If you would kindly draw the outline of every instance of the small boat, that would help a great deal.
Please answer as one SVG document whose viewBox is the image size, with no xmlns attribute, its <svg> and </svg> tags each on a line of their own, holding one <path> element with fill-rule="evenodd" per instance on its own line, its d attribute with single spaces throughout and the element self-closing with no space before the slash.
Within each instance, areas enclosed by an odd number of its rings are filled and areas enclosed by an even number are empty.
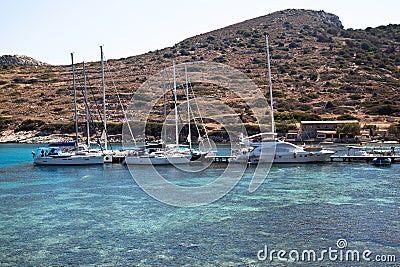
<svg viewBox="0 0 400 267">
<path fill-rule="evenodd" d="M 390 158 L 386 157 L 375 157 L 371 162 L 372 165 L 377 166 L 390 166 L 392 161 L 391 160 Z"/>
<path fill-rule="evenodd" d="M 359 146 L 347 146 L 347 156 L 365 157 L 370 157 L 371 155 L 372 154 L 368 152 L 365 147 Z"/>
</svg>

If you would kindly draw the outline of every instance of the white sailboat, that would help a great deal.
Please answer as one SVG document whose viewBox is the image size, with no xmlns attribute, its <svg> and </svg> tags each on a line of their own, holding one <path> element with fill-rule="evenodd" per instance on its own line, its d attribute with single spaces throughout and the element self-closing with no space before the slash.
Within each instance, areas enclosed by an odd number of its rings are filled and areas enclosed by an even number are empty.
<svg viewBox="0 0 400 267">
<path fill-rule="evenodd" d="M 327 160 L 335 151 L 326 150 L 321 148 L 309 150 L 305 148 L 286 142 L 277 140 L 275 131 L 274 122 L 273 106 L 272 85 L 269 50 L 268 43 L 268 37 L 266 34 L 266 43 L 267 57 L 269 81 L 269 87 L 271 111 L 271 122 L 272 124 L 270 133 L 262 133 L 245 138 L 242 135 L 241 141 L 246 147 L 240 151 L 236 151 L 235 157 L 230 161 L 235 162 L 242 162 L 254 164 L 263 163 L 270 163 L 272 159 L 274 163 L 302 163 L 323 162 Z M 258 142 L 250 141 L 257 138 L 262 140 Z"/>
<path fill-rule="evenodd" d="M 127 165 L 158 165 L 181 164 L 186 164 L 190 162 L 192 155 L 180 147 L 179 142 L 178 112 L 177 107 L 176 79 L 175 65 L 173 62 L 173 71 L 174 83 L 173 88 L 174 100 L 175 130 L 175 144 L 167 145 L 164 150 L 160 150 L 151 152 L 144 148 L 134 151 L 132 155 L 127 156 L 124 161 Z"/>
<path fill-rule="evenodd" d="M 91 151 L 89 146 L 79 145 L 78 130 L 77 105 L 76 96 L 75 73 L 75 68 L 73 58 L 73 53 L 71 53 L 72 67 L 74 98 L 75 134 L 75 142 L 70 142 L 51 144 L 46 147 L 39 147 L 34 151 L 32 153 L 34 161 L 34 164 L 41 165 L 84 165 L 103 164 L 104 160 L 104 154 L 98 151 Z M 86 98 L 86 85 L 84 94 L 86 107 L 86 119 L 88 123 L 88 106 Z M 89 125 L 87 125 L 88 144 L 90 145 Z M 84 73 L 84 83 L 86 83 L 86 77 Z"/>
<path fill-rule="evenodd" d="M 103 141 L 102 153 L 104 154 L 104 163 L 122 162 L 121 161 L 121 159 L 124 159 L 128 154 L 128 152 L 123 150 L 119 150 L 109 149 L 108 143 L 107 120 L 106 94 L 105 89 L 105 84 L 104 57 L 103 48 L 104 47 L 100 46 L 101 60 L 102 93 L 103 115 L 103 129 L 100 140 Z"/>
<path fill-rule="evenodd" d="M 192 114 L 190 105 L 189 92 L 189 86 L 186 63 L 185 65 L 185 90 L 187 105 L 187 116 L 188 132 L 187 141 L 188 143 L 188 147 L 180 146 L 180 151 L 184 153 L 192 155 L 191 156 L 191 161 L 201 162 L 205 160 L 205 157 L 211 153 L 216 152 L 214 151 L 210 151 L 211 147 L 211 145 L 209 145 L 208 149 L 205 151 L 201 151 L 193 148 L 192 145 L 191 123 L 191 114 Z M 200 136 L 200 132 L 197 126 L 195 118 L 194 120 L 195 124 L 198 131 L 198 135 Z"/>
</svg>

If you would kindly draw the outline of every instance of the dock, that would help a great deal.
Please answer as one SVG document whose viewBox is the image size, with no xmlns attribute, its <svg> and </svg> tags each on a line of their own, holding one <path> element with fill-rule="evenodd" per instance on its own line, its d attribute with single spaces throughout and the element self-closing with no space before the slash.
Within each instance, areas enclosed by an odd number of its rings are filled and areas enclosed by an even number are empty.
<svg viewBox="0 0 400 267">
<path fill-rule="evenodd" d="M 112 159 L 112 163 L 122 163 L 125 159 L 126 156 L 113 156 Z"/>
<path fill-rule="evenodd" d="M 373 159 L 377 157 L 377 155 L 364 156 L 342 155 L 333 155 L 325 162 L 365 162 L 370 163 Z M 235 156 L 205 156 L 206 160 L 211 158 L 213 163 L 229 163 L 230 160 L 236 158 Z M 115 154 L 112 158 L 112 163 L 122 163 L 125 158 L 125 156 L 120 156 L 122 155 L 115 156 Z M 400 163 L 400 156 L 378 156 L 382 158 L 390 158 L 392 163 Z"/>
<path fill-rule="evenodd" d="M 235 158 L 235 156 L 207 156 L 204 158 L 213 158 L 213 162 L 216 163 L 229 163 L 229 160 Z"/>
<path fill-rule="evenodd" d="M 333 155 L 329 157 L 331 162 L 335 161 L 352 162 L 371 162 L 375 157 L 376 159 L 377 155 L 363 156 L 342 155 Z M 391 159 L 392 163 L 400 163 L 400 157 L 398 156 L 383 156 L 379 155 L 380 158 L 387 158 Z"/>
<path fill-rule="evenodd" d="M 330 162 L 338 161 L 347 162 L 371 162 L 375 157 L 376 159 L 377 155 L 365 156 L 361 156 L 341 155 L 342 156 L 337 155 L 334 155 L 330 156 Z M 213 162 L 216 163 L 229 163 L 229 160 L 235 158 L 235 156 L 210 156 L 205 158 L 213 158 Z M 393 164 L 394 163 L 400 163 L 400 156 L 380 156 L 379 154 L 379 157 L 384 158 L 390 158 Z"/>
</svg>

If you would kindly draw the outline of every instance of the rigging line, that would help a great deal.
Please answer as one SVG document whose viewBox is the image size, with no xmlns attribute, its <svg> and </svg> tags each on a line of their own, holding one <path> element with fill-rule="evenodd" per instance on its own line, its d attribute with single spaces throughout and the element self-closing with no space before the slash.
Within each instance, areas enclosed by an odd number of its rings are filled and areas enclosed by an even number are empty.
<svg viewBox="0 0 400 267">
<path fill-rule="evenodd" d="M 96 125 L 94 122 L 92 114 L 88 105 L 88 103 L 86 97 L 86 96 L 83 91 L 84 89 L 85 88 L 81 88 L 82 92 L 84 96 L 85 103 L 88 110 L 90 120 L 92 124 L 92 126 L 94 129 L 97 142 L 98 145 L 103 152 L 103 148 L 101 144 L 100 139 L 97 132 Z"/>
<path fill-rule="evenodd" d="M 87 75 L 87 81 L 88 87 L 86 88 L 89 88 L 91 95 L 95 104 L 95 106 L 97 110 L 98 115 L 100 119 L 99 119 L 102 124 L 104 123 L 102 116 L 101 111 L 99 107 L 98 101 L 97 101 L 92 89 L 92 87 L 90 83 L 90 81 Z"/>
<path fill-rule="evenodd" d="M 89 87 L 89 90 L 93 99 L 98 114 L 97 114 L 100 119 L 101 125 L 104 125 L 104 121 L 101 113 L 101 109 L 99 108 L 99 104 L 95 96 L 91 85 L 87 75 L 86 76 L 86 80 L 88 85 L 86 89 L 86 92 Z M 104 138 L 108 138 L 107 132 L 106 133 L 106 137 Z M 110 147 L 112 150 L 112 146 L 110 143 Z"/>
<path fill-rule="evenodd" d="M 166 104 L 167 98 L 167 93 L 166 82 L 166 78 L 167 74 L 166 71 L 163 71 L 163 109 L 163 128 L 162 126 L 163 131 L 161 134 L 161 139 L 164 144 L 164 153 L 166 150 L 166 143 L 167 135 L 166 119 L 167 115 L 166 112 L 166 108 L 167 102 Z"/>
<path fill-rule="evenodd" d="M 192 115 L 195 126 L 199 137 L 201 137 L 200 129 L 199 129 L 193 109 L 192 109 L 191 105 L 189 105 L 190 109 L 190 114 Z M 194 94 L 192 84 L 190 83 L 189 74 L 188 76 L 188 88 L 190 88 L 193 96 L 193 100 L 194 100 L 197 106 L 197 108 L 198 110 L 198 105 L 197 105 L 196 98 Z"/>
<path fill-rule="evenodd" d="M 103 131 L 105 134 L 105 139 L 109 139 L 108 131 L 106 130 L 103 116 L 101 106 L 99 109 L 99 105 L 93 93 L 92 89 L 91 88 L 91 93 L 96 105 L 98 115 L 100 119 L 101 124 L 103 127 Z M 112 145 L 110 142 L 110 146 L 111 150 L 113 150 Z M 101 90 L 100 94 L 104 93 Z M 104 56 L 104 53 L 103 54 Z M 105 141 L 106 143 L 106 140 Z"/>
<path fill-rule="evenodd" d="M 92 114 L 90 110 L 86 96 L 86 94 L 84 92 L 84 88 L 81 83 L 81 79 L 78 73 L 78 80 L 83 96 L 86 108 L 87 108 L 89 115 L 90 120 L 95 133 L 96 138 L 97 142 L 97 144 L 100 148 L 102 152 L 103 151 L 103 147 L 101 145 L 97 131 L 96 125 L 95 125 Z"/>
<path fill-rule="evenodd" d="M 87 98 L 85 100 L 84 85 L 82 85 L 82 79 L 78 72 L 76 75 L 77 79 L 76 79 L 78 84 L 77 89 L 77 90 L 81 90 L 83 99 L 85 103 L 85 108 L 86 110 L 89 106 L 89 111 L 90 109 L 90 105 Z"/>
<path fill-rule="evenodd" d="M 181 112 L 178 108 L 177 110 L 178 119 L 178 123 L 181 123 L 179 124 L 185 125 L 186 123 L 185 124 L 182 118 Z M 179 86 L 180 89 L 182 86 L 183 91 L 185 87 L 185 85 L 184 84 L 180 84 L 176 86 L 177 91 Z M 179 73 L 177 70 L 176 72 L 176 76 L 177 78 Z M 177 105 L 177 103 L 174 104 Z"/>
<path fill-rule="evenodd" d="M 98 101 L 97 101 L 93 91 L 92 87 L 88 78 L 88 76 L 86 76 L 87 78 L 87 82 L 89 86 L 88 87 L 90 91 L 92 97 L 95 104 L 96 110 L 97 110 L 97 114 L 99 119 L 98 119 L 101 123 L 101 125 L 105 125 L 104 124 L 103 116 L 101 111 L 101 107 L 99 107 L 99 105 Z M 109 139 L 108 138 L 107 132 L 105 130 L 106 134 L 105 138 Z M 95 92 L 100 94 L 103 92 Z M 112 146 L 110 143 L 110 147 L 112 150 Z M 104 129 L 103 130 L 104 132 Z"/>
<path fill-rule="evenodd" d="M 80 78 L 79 73 L 77 75 L 80 87 L 82 87 L 82 83 L 80 82 L 82 82 L 81 79 L 83 78 Z M 98 108 L 97 105 L 96 100 L 94 96 L 92 91 L 91 91 L 93 98 L 93 99 L 95 103 L 97 108 Z M 86 76 L 87 80 L 87 84 L 89 84 L 89 86 L 87 86 L 87 88 L 91 86 L 90 83 L 89 79 L 88 81 L 88 76 Z M 100 117 L 101 119 L 101 116 Z"/>
<path fill-rule="evenodd" d="M 183 121 L 181 114 L 178 108 L 177 112 L 178 110 L 178 114 L 179 122 L 180 124 L 184 124 Z M 176 86 L 177 90 L 181 88 L 181 86 L 183 90 L 185 87 L 184 88 L 184 84 L 180 84 Z M 177 69 L 176 68 L 176 76 L 177 78 L 179 73 Z"/>
<path fill-rule="evenodd" d="M 168 71 L 171 71 L 172 76 L 173 75 L 173 71 L 172 68 L 168 68 L 163 71 L 165 73 L 164 78 L 164 84 L 166 84 L 166 88 L 165 93 L 166 96 L 165 99 L 168 107 L 168 92 L 172 92 L 171 96 L 171 100 L 174 104 L 174 95 L 173 91 L 174 91 L 173 81 L 166 82 L 165 79 L 169 80 Z M 168 116 L 165 118 L 168 119 L 168 125 L 172 125 L 172 123 L 170 124 L 171 120 L 172 119 Z M 182 121 L 180 117 L 180 113 L 178 109 L 177 111 L 178 117 L 179 118 L 181 123 L 182 123 Z M 167 121 L 166 119 L 165 124 L 166 125 L 167 125 Z M 169 109 L 174 109 L 170 107 L 169 107 Z M 174 119 L 173 119 L 174 121 L 176 120 Z M 168 126 L 164 126 L 166 127 Z"/>
<path fill-rule="evenodd" d="M 197 106 L 197 111 L 198 111 L 201 124 L 205 133 L 206 138 L 211 149 L 212 146 L 209 138 L 207 133 L 207 129 L 205 127 L 204 120 L 203 122 L 203 117 L 200 111 L 200 110 L 195 93 L 194 92 L 193 87 L 190 81 L 189 82 L 189 86 L 191 90 L 195 104 L 196 108 Z M 199 138 L 200 136 L 200 131 L 199 133 Z"/>
<path fill-rule="evenodd" d="M 190 100 L 189 102 L 189 109 L 190 111 L 188 115 L 189 116 L 193 117 L 193 119 L 198 135 L 199 139 L 201 136 L 201 134 L 198 125 L 196 121 L 196 118 L 193 109 L 191 104 L 190 106 Z M 195 101 L 195 96 L 193 92 L 192 86 L 190 82 L 189 75 L 187 74 L 186 73 L 187 77 L 187 82 L 188 90 L 190 87 L 192 92 L 193 98 Z M 189 89 L 188 91 L 188 100 L 189 98 Z M 198 109 L 198 106 L 197 107 Z"/>
<path fill-rule="evenodd" d="M 190 101 L 188 101 L 189 109 L 189 114 L 187 114 L 189 120 L 190 117 L 191 119 L 191 113 L 193 116 L 194 119 L 195 118 L 192 110 L 190 103 Z M 181 115 L 180 111 L 178 109 L 179 119 L 180 123 L 184 125 L 186 124 L 186 121 L 184 122 Z M 185 83 L 180 84 L 179 87 L 183 87 L 182 88 L 185 92 L 185 96 L 186 94 L 186 81 L 185 82 Z M 194 122 L 198 132 L 199 138 L 201 135 L 197 126 L 196 121 L 195 119 L 194 120 Z M 190 127 L 189 124 L 190 122 L 188 122 L 188 136 L 192 135 L 189 132 Z M 188 87 L 189 85 L 189 79 L 188 81 Z M 189 96 L 186 98 L 189 99 Z M 191 142 L 191 141 L 192 140 L 188 141 Z M 186 76 L 186 72 L 185 75 Z M 186 79 L 185 77 L 185 81 Z"/>
<path fill-rule="evenodd" d="M 190 104 L 190 99 L 189 102 L 189 114 L 187 114 L 188 118 L 189 118 L 193 117 L 194 119 L 193 120 L 197 130 L 199 138 L 201 135 L 199 129 L 197 125 L 193 111 Z M 181 88 L 185 91 L 185 95 L 186 95 L 186 81 L 183 83 L 178 87 L 183 87 Z M 181 114 L 178 109 L 178 111 L 180 122 L 180 123 L 185 124 L 187 123 L 185 122 L 183 122 L 183 120 L 181 116 Z M 189 76 L 187 77 L 188 81 L 188 88 L 190 83 L 189 80 Z M 188 130 L 190 128 L 189 124 L 188 126 Z M 189 100 L 189 95 L 188 97 Z M 186 72 L 185 75 L 186 76 Z M 185 77 L 185 81 L 186 79 Z M 187 93 L 189 94 L 189 92 Z"/>
<path fill-rule="evenodd" d="M 126 112 L 124 108 L 123 104 L 116 86 L 114 77 L 111 71 L 109 71 L 110 66 L 109 65 L 106 59 L 104 61 L 104 63 L 105 67 L 110 74 L 111 79 L 113 87 L 114 87 L 118 100 L 119 103 L 123 113 L 125 122 L 126 122 L 129 131 L 135 146 L 137 146 L 137 144 L 135 138 L 128 120 Z M 103 58 L 105 58 L 105 57 L 103 52 Z M 119 69 L 118 72 L 120 72 Z M 123 122 L 124 124 L 124 121 Z"/>
</svg>

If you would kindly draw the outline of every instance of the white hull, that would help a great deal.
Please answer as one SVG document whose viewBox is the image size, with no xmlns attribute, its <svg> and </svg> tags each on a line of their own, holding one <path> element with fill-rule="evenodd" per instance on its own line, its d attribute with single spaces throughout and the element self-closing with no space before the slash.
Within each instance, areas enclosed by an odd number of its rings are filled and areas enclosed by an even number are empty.
<svg viewBox="0 0 400 267">
<path fill-rule="evenodd" d="M 183 155 L 181 156 L 169 156 L 171 157 L 165 156 L 158 157 L 138 156 L 129 156 L 125 158 L 125 163 L 128 165 L 160 165 L 181 164 L 186 164 L 190 162 L 191 155 Z"/>
<path fill-rule="evenodd" d="M 129 155 L 127 151 L 115 150 L 103 150 L 102 152 L 104 155 L 104 163 L 112 163 L 116 162 L 121 163 L 122 159 L 126 159 L 124 158 Z"/>
<path fill-rule="evenodd" d="M 99 155 L 91 156 L 82 155 L 82 156 L 77 155 L 73 155 L 69 157 L 39 157 L 34 159 L 34 163 L 38 165 L 90 165 L 103 164 L 104 160 L 104 157 Z"/>
<path fill-rule="evenodd" d="M 252 151 L 244 151 L 234 159 L 233 158 L 232 162 L 240 162 L 238 163 L 248 162 L 252 164 L 265 163 L 271 163 L 272 160 L 274 164 L 279 164 L 283 163 L 287 164 L 296 163 L 316 163 L 323 162 L 327 161 L 332 154 L 334 154 L 334 151 L 325 150 L 323 149 L 319 151 L 306 151 L 301 147 L 285 142 L 267 142 L 263 143 L 254 143 L 255 147 Z"/>
</svg>

